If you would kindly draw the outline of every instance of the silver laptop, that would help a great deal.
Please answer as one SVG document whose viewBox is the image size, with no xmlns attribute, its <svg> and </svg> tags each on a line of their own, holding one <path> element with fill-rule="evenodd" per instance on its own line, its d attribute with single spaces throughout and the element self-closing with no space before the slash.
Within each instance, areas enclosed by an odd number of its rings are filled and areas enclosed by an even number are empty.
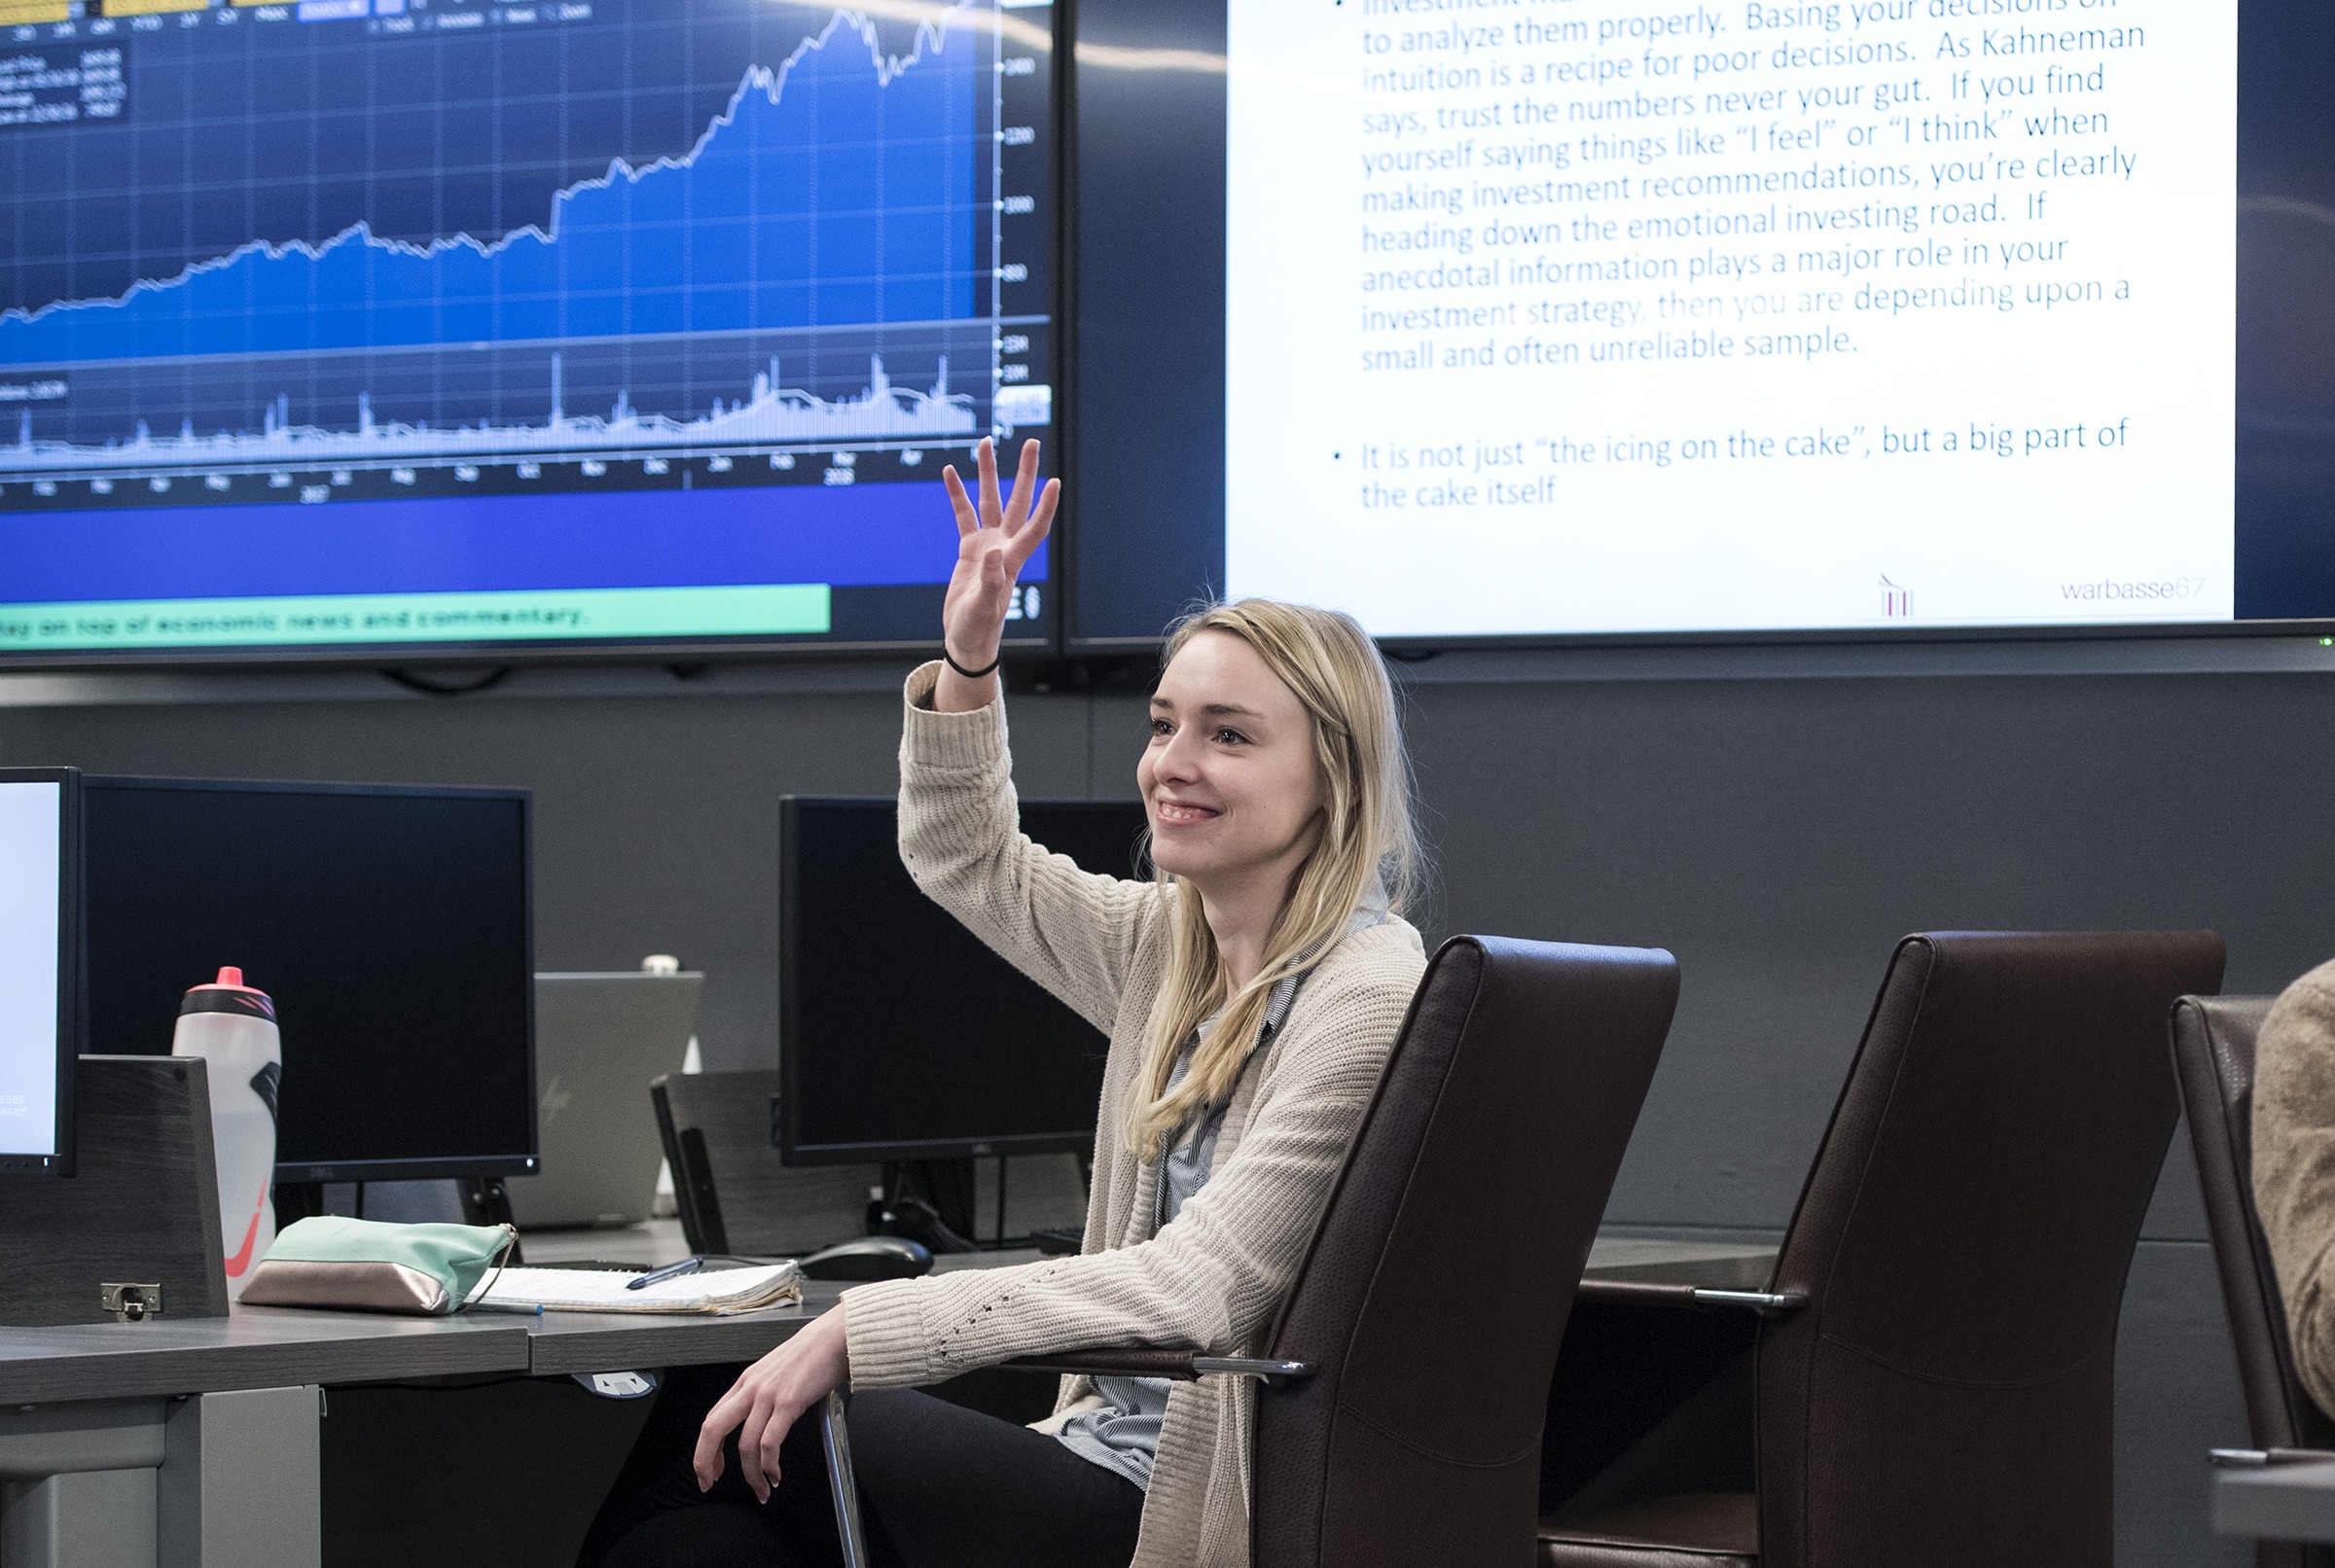
<svg viewBox="0 0 2335 1568">
<path fill-rule="evenodd" d="M 514 1216 L 522 1228 L 629 1225 L 649 1217 L 663 1156 L 649 1086 L 657 1076 L 680 1071 L 695 1023 L 703 978 L 700 973 L 658 974 L 639 972 L 536 974 L 536 1071 L 541 1174 L 507 1182 Z"/>
</svg>

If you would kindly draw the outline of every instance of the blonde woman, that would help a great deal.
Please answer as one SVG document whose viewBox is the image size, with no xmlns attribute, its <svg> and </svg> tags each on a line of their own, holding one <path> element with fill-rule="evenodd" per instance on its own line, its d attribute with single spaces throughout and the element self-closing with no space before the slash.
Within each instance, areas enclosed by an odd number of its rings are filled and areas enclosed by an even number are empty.
<svg viewBox="0 0 2335 1568">
<path fill-rule="evenodd" d="M 865 1285 L 740 1375 L 701 1423 L 692 1468 L 699 1497 L 638 1498 L 607 1564 L 829 1563 L 839 1554 L 813 1423 L 800 1418 L 834 1387 L 848 1387 L 856 1469 L 876 1560 L 908 1568 L 1084 1568 L 1246 1563 L 1251 1392 L 1245 1381 L 1066 1380 L 1053 1419 L 1025 1429 L 910 1391 L 1012 1357 L 1087 1347 L 1138 1345 L 1254 1355 L 1294 1271 L 1424 968 L 1420 938 L 1399 913 L 1415 871 L 1406 766 L 1390 683 L 1372 643 L 1347 616 L 1255 599 L 1199 611 L 1171 633 L 1136 777 L 1149 819 L 1155 882 L 1090 875 L 1019 834 L 996 661 L 1010 588 L 1052 521 L 1059 486 L 1037 487 L 1037 444 L 1025 444 L 1012 492 L 1001 501 L 992 447 L 981 444 L 977 497 L 944 470 L 962 540 L 944 608 L 945 656 L 907 681 L 900 800 L 902 855 L 919 885 L 993 948 L 1110 1036 L 1082 1255 L 1019 1266 Z M 914 983 L 916 955 L 901 954 L 901 980 Z"/>
</svg>

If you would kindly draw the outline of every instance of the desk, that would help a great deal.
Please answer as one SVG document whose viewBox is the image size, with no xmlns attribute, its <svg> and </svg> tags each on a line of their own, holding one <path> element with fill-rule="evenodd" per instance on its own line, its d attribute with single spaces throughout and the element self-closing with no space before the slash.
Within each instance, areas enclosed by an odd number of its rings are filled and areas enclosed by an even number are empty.
<svg viewBox="0 0 2335 1568">
<path fill-rule="evenodd" d="M 2216 1534 L 2282 1541 L 2335 1543 L 2335 1462 L 2312 1462 L 2214 1471 L 2211 1486 L 2211 1523 Z"/>
<path fill-rule="evenodd" d="M 1716 1290 L 1762 1290 L 1768 1286 L 1779 1249 L 1774 1244 L 1691 1242 L 1655 1238 L 1599 1235 L 1594 1242 L 1583 1272 L 1583 1278 L 1668 1284 L 1689 1284 Z"/>
<path fill-rule="evenodd" d="M 509 1320 L 526 1325 L 530 1339 L 531 1371 L 538 1376 L 632 1369 L 751 1361 L 762 1356 L 795 1333 L 804 1322 L 834 1305 L 848 1284 L 806 1281 L 802 1304 L 723 1317 L 562 1312 Z M 947 1255 L 935 1259 L 935 1272 L 1016 1265 L 1039 1261 L 1045 1255 L 1033 1250 Z"/>
<path fill-rule="evenodd" d="M 833 1305 L 845 1285 L 807 1281 L 803 1305 L 722 1318 L 644 1317 L 625 1314 L 558 1313 L 528 1320 L 533 1372 L 540 1376 L 635 1368 L 748 1361 L 763 1355 L 791 1335 L 805 1319 Z M 1600 1235 L 1593 1244 L 1584 1278 L 1698 1284 L 1718 1289 L 1757 1289 L 1766 1284 L 1778 1252 L 1772 1244 L 1695 1242 Z M 526 1239 L 529 1262 L 572 1261 L 595 1258 L 660 1264 L 687 1257 L 676 1221 L 654 1221 L 631 1227 L 530 1234 Z M 1034 1250 L 942 1255 L 935 1260 L 935 1272 L 1014 1265 L 1037 1261 L 1044 1255 Z"/>
<path fill-rule="evenodd" d="M 219 1318 L 0 1330 L 0 1406 L 185 1395 L 234 1390 L 527 1370 L 529 1319 L 512 1316 L 399 1317 L 249 1307 Z"/>
<path fill-rule="evenodd" d="M 528 1371 L 529 1341 L 524 1320 L 396 1318 L 251 1308 L 218 1319 L 0 1330 L 0 1556 L 12 1568 L 316 1568 L 319 1552 L 317 1427 L 323 1384 Z"/>
<path fill-rule="evenodd" d="M 1774 1243 L 1698 1242 L 1656 1237 L 1600 1234 L 1596 1240 L 1583 1274 L 1589 1278 L 1610 1278 L 1668 1283 L 1687 1282 L 1717 1289 L 1759 1289 L 1766 1284 L 1778 1252 Z M 530 1230 L 521 1235 L 525 1258 L 531 1265 L 602 1259 L 664 1265 L 691 1255 L 678 1220 L 663 1219 L 611 1228 Z M 1035 1253 L 991 1254 L 940 1257 L 937 1267 L 994 1266 L 1041 1256 Z"/>
<path fill-rule="evenodd" d="M 577 1313 L 409 1318 L 238 1306 L 229 1318 L 0 1331 L 0 1558 L 11 1568 L 320 1568 L 318 1413 L 327 1387 L 497 1373 L 535 1376 L 752 1360 L 781 1342 L 841 1296 L 843 1284 L 809 1283 L 803 1304 L 724 1318 Z M 1774 1248 L 1599 1237 L 1585 1276 L 1704 1282 L 1731 1289 L 1764 1281 Z M 575 1256 L 631 1256 L 644 1238 L 617 1230 L 569 1233 Z M 937 1268 L 991 1267 L 1034 1261 L 1035 1252 L 945 1256 Z M 536 1236 L 529 1251 L 549 1261 Z"/>
</svg>

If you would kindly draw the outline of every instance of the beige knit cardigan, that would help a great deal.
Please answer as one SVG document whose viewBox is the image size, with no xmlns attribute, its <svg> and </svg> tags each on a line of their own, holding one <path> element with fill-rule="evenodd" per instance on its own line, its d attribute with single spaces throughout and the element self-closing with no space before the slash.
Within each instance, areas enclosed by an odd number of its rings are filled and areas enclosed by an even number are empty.
<svg viewBox="0 0 2335 1568">
<path fill-rule="evenodd" d="M 2295 980 L 2272 1007 L 2257 1039 L 2253 1095 L 2251 1174 L 2256 1206 L 2275 1264 L 2299 1377 L 2321 1408 L 2335 1413 L 2335 963 L 2329 961 Z"/>
<path fill-rule="evenodd" d="M 1243 1071 L 1228 1108 L 1208 1183 L 1155 1234 L 1157 1166 L 1125 1151 L 1121 1113 L 1140 1065 L 1145 1023 L 1168 959 L 1169 889 L 1085 873 L 1019 834 L 1002 701 L 969 714 L 941 714 L 919 706 L 937 679 L 938 663 L 911 675 L 901 754 L 900 826 L 903 859 L 920 886 L 996 951 L 1109 1036 L 1083 1253 L 1029 1265 L 864 1285 L 843 1295 L 853 1389 L 925 1384 L 1015 1357 L 1091 1347 L 1140 1346 L 1255 1355 L 1289 1285 L 1424 968 L 1419 934 L 1400 919 L 1343 937 L 1306 980 L 1281 1029 Z M 1252 1391 L 1245 1380 L 1212 1375 L 1171 1390 L 1142 1515 L 1135 1568 L 1239 1568 L 1247 1563 Z M 1084 1380 L 1064 1380 L 1061 1407 L 1092 1394 Z"/>
</svg>

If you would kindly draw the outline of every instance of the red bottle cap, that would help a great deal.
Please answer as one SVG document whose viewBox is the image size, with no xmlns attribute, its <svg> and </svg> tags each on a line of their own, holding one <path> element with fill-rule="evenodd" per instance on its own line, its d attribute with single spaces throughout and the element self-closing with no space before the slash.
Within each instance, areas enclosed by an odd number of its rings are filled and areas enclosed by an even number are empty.
<svg viewBox="0 0 2335 1568">
<path fill-rule="evenodd" d="M 261 1016 L 272 1020 L 275 1016 L 272 1001 L 267 994 L 246 984 L 239 967 L 223 965 L 216 980 L 190 988 L 182 1000 L 180 1015 L 203 1012 L 230 1012 Z"/>
</svg>

